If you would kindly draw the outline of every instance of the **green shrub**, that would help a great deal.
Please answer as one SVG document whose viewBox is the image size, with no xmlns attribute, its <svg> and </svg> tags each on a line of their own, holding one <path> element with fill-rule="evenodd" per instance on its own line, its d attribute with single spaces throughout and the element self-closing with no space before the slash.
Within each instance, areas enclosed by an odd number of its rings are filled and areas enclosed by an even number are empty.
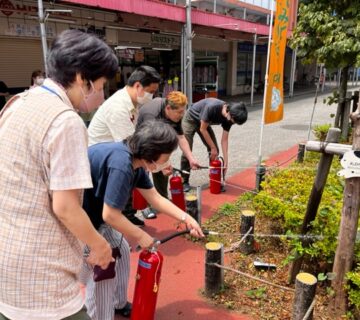
<svg viewBox="0 0 360 320">
<path fill-rule="evenodd" d="M 348 285 L 347 283 L 346 288 L 348 296 L 349 304 L 359 310 L 360 310 L 360 265 L 359 263 L 357 267 L 354 271 L 346 273 L 346 278 L 348 281 Z"/>
<path fill-rule="evenodd" d="M 301 229 L 309 197 L 312 187 L 319 159 L 319 155 L 311 155 L 301 164 L 295 163 L 285 169 L 276 170 L 269 174 L 262 185 L 263 189 L 253 200 L 253 206 L 257 213 L 273 218 L 275 223 L 281 226 L 282 232 L 289 234 L 298 234 Z M 323 261 L 331 263 L 333 260 L 337 244 L 336 239 L 339 229 L 342 206 L 343 190 L 343 179 L 338 177 L 336 174 L 340 169 L 338 157 L 334 157 L 333 164 L 329 174 L 322 198 L 316 218 L 311 224 L 311 234 L 320 236 L 323 238 L 313 242 L 307 247 L 303 249 L 301 241 L 298 238 L 292 239 L 290 243 L 293 250 L 290 260 L 296 255 L 306 255 L 311 258 L 315 258 L 319 261 Z"/>
<path fill-rule="evenodd" d="M 333 125 L 329 124 L 324 124 L 320 125 L 315 125 L 312 130 L 317 140 L 321 141 L 325 141 L 327 134 L 331 126 Z"/>
</svg>

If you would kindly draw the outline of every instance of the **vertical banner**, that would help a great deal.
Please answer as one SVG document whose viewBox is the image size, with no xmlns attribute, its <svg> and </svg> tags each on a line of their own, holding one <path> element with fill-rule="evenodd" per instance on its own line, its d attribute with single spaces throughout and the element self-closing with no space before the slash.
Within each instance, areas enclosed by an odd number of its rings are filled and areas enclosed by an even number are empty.
<svg viewBox="0 0 360 320">
<path fill-rule="evenodd" d="M 283 101 L 284 97 L 283 90 L 284 65 L 287 36 L 287 32 L 289 19 L 289 0 L 276 0 L 276 14 L 273 29 L 273 34 L 270 52 L 270 57 L 268 77 L 268 84 L 266 92 L 265 107 L 265 116 L 264 123 L 267 124 L 282 120 L 283 116 Z"/>
</svg>

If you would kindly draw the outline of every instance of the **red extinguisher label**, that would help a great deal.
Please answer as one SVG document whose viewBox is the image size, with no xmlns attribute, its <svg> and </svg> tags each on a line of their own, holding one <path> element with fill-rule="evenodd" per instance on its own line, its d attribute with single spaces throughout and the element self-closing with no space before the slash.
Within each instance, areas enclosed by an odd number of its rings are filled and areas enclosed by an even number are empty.
<svg viewBox="0 0 360 320">
<path fill-rule="evenodd" d="M 146 262 L 142 260 L 139 260 L 139 265 L 144 268 L 149 269 L 151 269 L 151 264 Z"/>
<path fill-rule="evenodd" d="M 210 174 L 219 174 L 220 170 L 218 169 L 210 169 Z"/>
</svg>

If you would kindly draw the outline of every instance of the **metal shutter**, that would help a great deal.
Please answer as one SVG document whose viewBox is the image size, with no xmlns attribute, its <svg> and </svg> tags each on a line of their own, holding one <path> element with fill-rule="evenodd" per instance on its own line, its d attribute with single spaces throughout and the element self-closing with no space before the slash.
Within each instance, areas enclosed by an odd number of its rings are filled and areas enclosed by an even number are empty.
<svg viewBox="0 0 360 320">
<path fill-rule="evenodd" d="M 44 70 L 41 42 L 40 40 L 28 39 L 4 38 L 0 38 L 0 80 L 5 82 L 9 88 L 20 87 L 30 87 L 30 80 L 32 72 L 37 69 Z"/>
</svg>

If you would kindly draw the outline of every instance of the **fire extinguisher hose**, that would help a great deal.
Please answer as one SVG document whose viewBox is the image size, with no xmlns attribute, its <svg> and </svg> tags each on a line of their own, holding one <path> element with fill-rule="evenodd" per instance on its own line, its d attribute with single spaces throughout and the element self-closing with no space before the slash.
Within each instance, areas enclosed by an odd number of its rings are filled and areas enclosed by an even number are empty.
<svg viewBox="0 0 360 320">
<path fill-rule="evenodd" d="M 191 230 L 187 229 L 172 234 L 158 241 L 159 244 L 162 244 L 178 236 L 185 234 L 189 234 Z M 208 235 L 212 233 L 211 232 L 207 230 L 203 230 L 204 235 Z"/>
<path fill-rule="evenodd" d="M 172 234 L 162 239 L 154 241 L 154 245 L 157 246 L 160 244 L 162 244 L 172 239 L 181 235 L 188 234 L 190 233 L 190 231 L 189 229 L 185 229 L 185 230 L 180 231 Z M 203 230 L 203 234 L 206 235 L 216 234 L 214 232 L 207 230 Z M 141 250 L 141 246 L 138 245 L 136 248 L 136 251 L 140 251 Z"/>
</svg>

